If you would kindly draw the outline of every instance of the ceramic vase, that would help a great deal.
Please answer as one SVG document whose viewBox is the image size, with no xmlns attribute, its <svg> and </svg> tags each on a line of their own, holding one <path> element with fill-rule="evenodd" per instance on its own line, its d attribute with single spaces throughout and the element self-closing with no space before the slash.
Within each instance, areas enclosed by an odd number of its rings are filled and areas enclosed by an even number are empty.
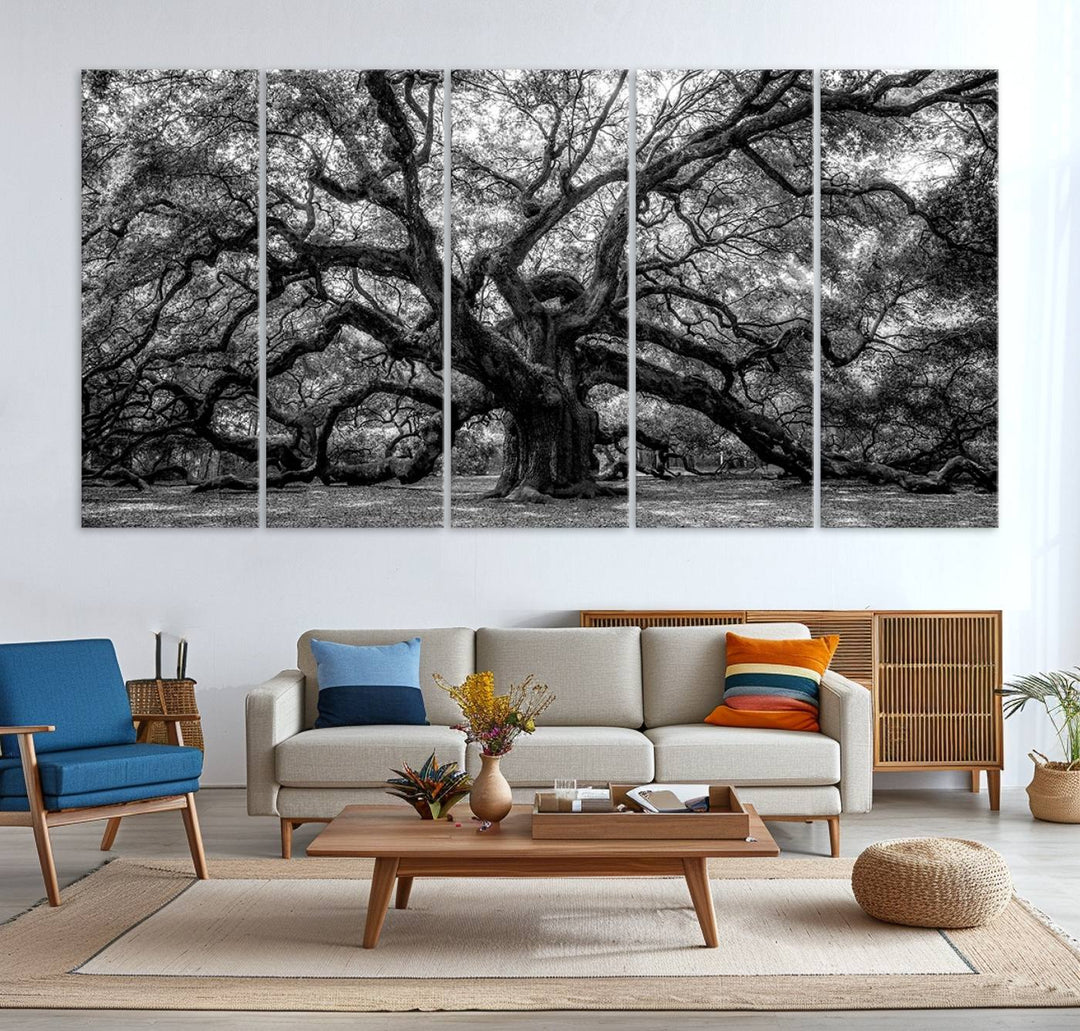
<svg viewBox="0 0 1080 1031">
<path fill-rule="evenodd" d="M 500 769 L 500 756 L 490 756 L 481 754 L 482 770 L 475 779 L 469 797 L 469 804 L 472 812 L 478 819 L 491 823 L 498 823 L 510 813 L 512 806 L 512 794 L 510 786 Z"/>
</svg>

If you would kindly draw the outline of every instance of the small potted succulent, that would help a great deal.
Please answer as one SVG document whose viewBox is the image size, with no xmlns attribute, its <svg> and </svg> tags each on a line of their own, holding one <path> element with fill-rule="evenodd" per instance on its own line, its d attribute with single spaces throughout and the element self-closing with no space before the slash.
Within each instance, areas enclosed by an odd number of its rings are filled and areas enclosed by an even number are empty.
<svg viewBox="0 0 1080 1031">
<path fill-rule="evenodd" d="M 386 780 L 393 787 L 387 793 L 403 799 L 415 808 L 421 817 L 427 820 L 450 819 L 453 807 L 470 793 L 471 781 L 465 771 L 458 771 L 458 763 L 452 762 L 440 765 L 434 751 L 419 769 L 415 770 L 406 763 L 402 762 L 403 770 L 392 770 L 399 776 Z"/>
<path fill-rule="evenodd" d="M 1036 819 L 1065 823 L 1080 823 L 1080 668 L 1023 675 L 1012 680 L 1002 688 L 1004 716 L 1008 718 L 1023 710 L 1030 701 L 1044 706 L 1061 746 L 1065 761 L 1051 761 L 1041 753 L 1034 751 L 1028 754 L 1035 764 L 1034 777 L 1027 790 L 1031 812 Z"/>
</svg>

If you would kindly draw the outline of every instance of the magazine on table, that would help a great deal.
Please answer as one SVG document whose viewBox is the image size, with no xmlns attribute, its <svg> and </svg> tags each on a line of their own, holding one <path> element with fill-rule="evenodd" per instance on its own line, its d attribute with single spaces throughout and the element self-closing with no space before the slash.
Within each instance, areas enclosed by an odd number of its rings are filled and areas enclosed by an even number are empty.
<svg viewBox="0 0 1080 1031">
<path fill-rule="evenodd" d="M 707 812 L 709 807 L 708 785 L 696 784 L 675 784 L 661 783 L 644 785 L 631 789 L 626 796 L 642 807 L 646 812 L 660 813 Z"/>
</svg>

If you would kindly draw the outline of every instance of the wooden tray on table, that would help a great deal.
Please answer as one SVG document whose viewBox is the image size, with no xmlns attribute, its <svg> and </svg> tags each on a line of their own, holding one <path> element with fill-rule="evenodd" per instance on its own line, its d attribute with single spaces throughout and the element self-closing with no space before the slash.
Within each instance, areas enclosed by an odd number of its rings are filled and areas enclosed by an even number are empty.
<svg viewBox="0 0 1080 1031">
<path fill-rule="evenodd" d="M 535 804 L 532 816 L 532 837 L 542 839 L 679 839 L 745 840 L 750 837 L 750 815 L 732 786 L 719 784 L 702 785 L 702 793 L 709 794 L 709 811 L 688 813 L 650 813 L 642 810 L 626 793 L 639 785 L 610 784 L 613 806 L 624 805 L 630 808 L 628 812 L 541 812 Z"/>
</svg>

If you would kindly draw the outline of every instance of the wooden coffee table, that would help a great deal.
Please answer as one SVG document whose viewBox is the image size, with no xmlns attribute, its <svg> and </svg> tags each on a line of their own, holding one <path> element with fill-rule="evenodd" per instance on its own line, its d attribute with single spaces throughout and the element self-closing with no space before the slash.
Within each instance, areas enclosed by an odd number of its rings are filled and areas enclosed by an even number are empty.
<svg viewBox="0 0 1080 1031">
<path fill-rule="evenodd" d="M 717 927 L 707 870 L 709 857 L 776 857 L 780 850 L 757 814 L 749 805 L 751 840 L 681 840 L 663 839 L 567 840 L 531 838 L 531 807 L 521 805 L 498 826 L 484 831 L 464 814 L 460 821 L 421 821 L 413 811 L 402 806 L 348 806 L 328 824 L 307 849 L 308 856 L 375 858 L 362 946 L 375 948 L 396 883 L 396 909 L 406 909 L 414 877 L 535 877 L 684 876 L 707 947 L 718 947 Z"/>
</svg>

